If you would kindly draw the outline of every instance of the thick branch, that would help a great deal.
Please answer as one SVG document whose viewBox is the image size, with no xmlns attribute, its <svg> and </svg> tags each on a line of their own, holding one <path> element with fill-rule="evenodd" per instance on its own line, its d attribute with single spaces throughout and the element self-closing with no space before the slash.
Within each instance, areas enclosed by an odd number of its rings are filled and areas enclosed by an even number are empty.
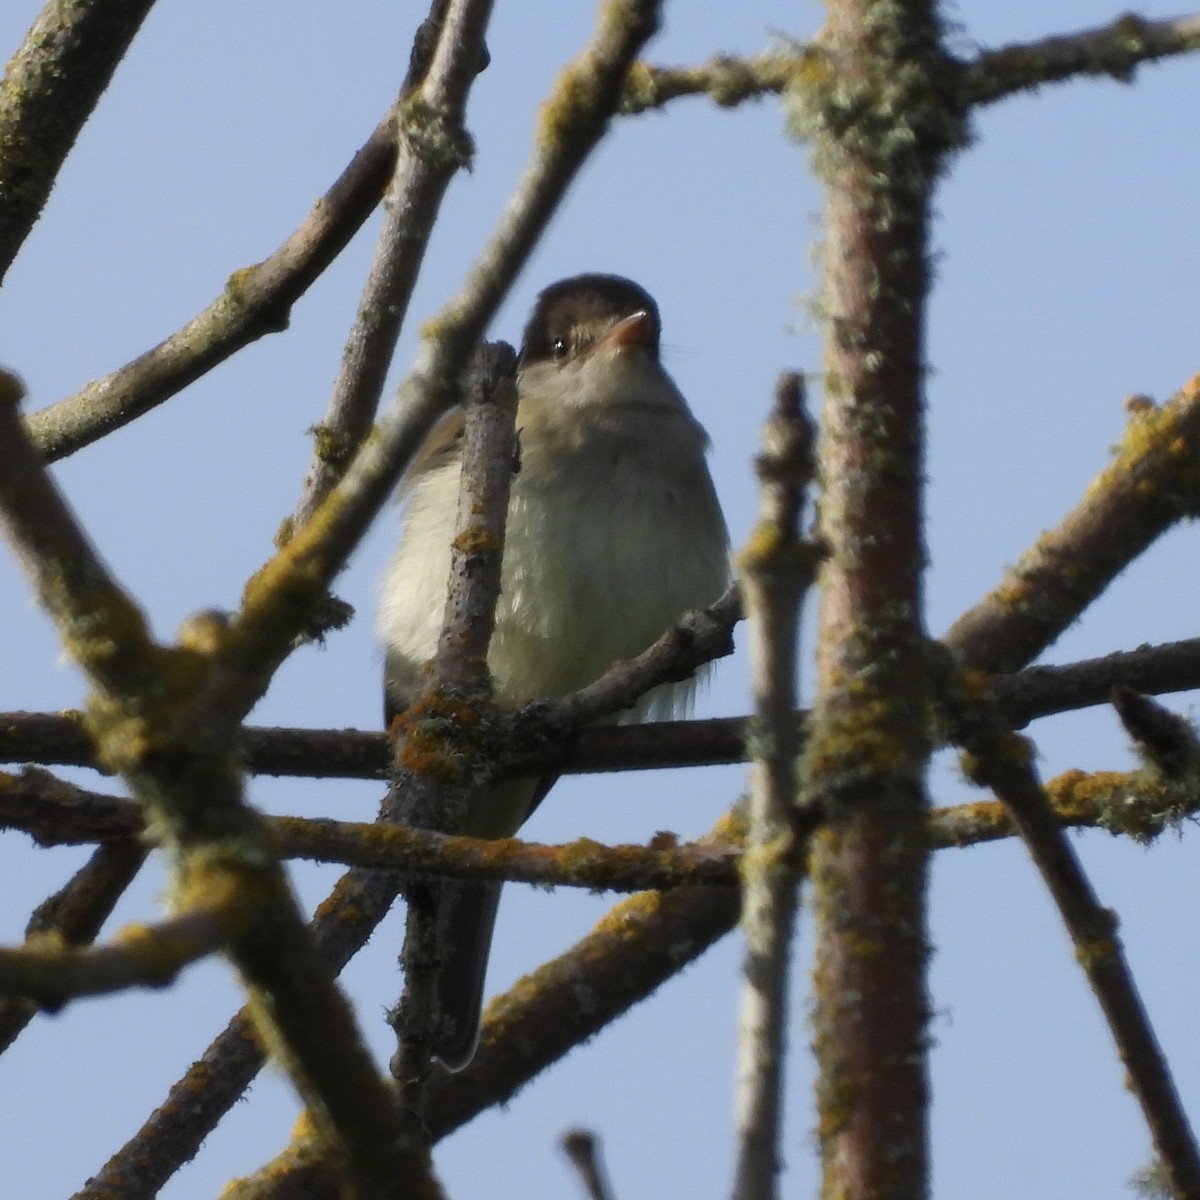
<svg viewBox="0 0 1200 1200">
<path fill-rule="evenodd" d="M 411 825 L 456 834 L 470 799 L 469 793 L 487 781 L 483 776 L 446 770 L 446 758 L 470 754 L 470 744 L 478 735 L 478 724 L 469 731 L 453 717 L 465 709 L 488 719 L 492 684 L 486 665 L 495 619 L 510 492 L 516 457 L 516 352 L 506 343 L 487 343 L 479 350 L 473 381 L 464 398 L 464 432 L 456 521 L 442 625 L 425 692 L 418 705 L 405 716 L 402 736 L 397 747 L 394 787 L 405 792 L 402 802 Z M 407 888 L 408 910 L 402 960 L 405 975 L 403 996 L 389 1017 L 399 1039 L 391 1070 L 400 1086 L 406 1111 L 422 1112 L 424 1087 L 432 1066 L 430 1045 L 438 1017 L 437 973 L 447 948 L 438 942 L 439 887 L 427 881 Z M 411 747 L 431 743 L 443 748 L 443 753 L 413 755 Z M 449 722 L 451 733 L 438 732 Z"/>
<path fill-rule="evenodd" d="M 950 88 L 937 5 L 930 0 L 900 4 L 834 0 L 820 40 L 831 65 L 816 82 L 793 93 L 796 132 L 813 140 L 816 165 L 827 188 L 824 302 L 826 320 L 825 397 L 822 431 L 820 523 L 830 554 L 822 570 L 818 694 L 808 732 L 802 783 L 806 805 L 817 806 L 826 820 L 814 841 L 811 871 L 818 932 L 813 1027 L 819 1068 L 818 1105 L 826 1193 L 850 1200 L 915 1200 L 928 1194 L 926 914 L 927 844 L 924 837 L 929 691 L 924 650 L 922 569 L 924 312 L 929 282 L 929 226 L 932 189 L 948 153 L 963 143 L 965 131 Z"/>
</svg>

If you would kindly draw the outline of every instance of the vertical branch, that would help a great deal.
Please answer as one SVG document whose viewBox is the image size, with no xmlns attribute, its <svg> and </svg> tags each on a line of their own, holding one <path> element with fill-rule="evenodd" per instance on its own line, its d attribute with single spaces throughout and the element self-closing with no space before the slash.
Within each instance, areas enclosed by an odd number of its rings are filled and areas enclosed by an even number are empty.
<svg viewBox="0 0 1200 1200">
<path fill-rule="evenodd" d="M 490 681 L 486 665 L 500 583 L 504 535 L 516 448 L 516 352 L 507 343 L 487 343 L 477 356 L 475 376 L 464 398 L 465 411 L 460 489 L 444 619 L 427 689 L 398 749 L 398 786 L 404 788 L 410 824 L 455 833 L 461 795 L 481 782 L 472 771 L 447 779 L 444 754 L 419 756 L 427 769 L 410 769 L 410 746 L 440 741 L 451 755 L 455 749 L 447 738 L 444 725 L 465 711 L 474 713 L 490 699 Z M 436 977 L 442 948 L 437 945 L 437 885 L 423 882 L 408 888 L 408 915 L 404 948 L 405 994 L 391 1020 L 400 1038 L 392 1070 L 401 1087 L 406 1110 L 421 1113 L 424 1089 L 430 1068 L 429 1035 L 437 1018 Z"/>
<path fill-rule="evenodd" d="M 922 637 L 922 365 L 924 304 L 929 281 L 927 237 L 931 191 L 945 152 L 963 140 L 958 116 L 943 106 L 945 62 L 933 3 L 834 0 L 821 38 L 829 66 L 795 101 L 796 129 L 814 140 L 816 166 L 827 188 L 825 267 L 826 380 L 821 458 L 821 530 L 830 555 L 822 576 L 818 692 L 802 773 L 806 802 L 821 805 L 827 821 L 815 839 L 811 869 L 818 926 L 814 1031 L 819 1070 L 818 1103 L 826 1196 L 913 1200 L 928 1194 L 927 1075 L 925 768 L 929 750 L 926 670 Z"/>
<path fill-rule="evenodd" d="M 342 473 L 371 426 L 443 195 L 456 171 L 470 163 L 472 145 L 463 123 L 469 81 L 487 61 L 482 37 L 492 6 L 491 0 L 474 0 L 451 7 L 450 0 L 432 0 L 430 13 L 416 34 L 409 68 L 392 121 L 399 148 L 378 241 L 328 409 L 318 429 L 317 446 L 293 521 L 297 526 L 308 520 Z"/>
<path fill-rule="evenodd" d="M 799 526 L 805 489 L 811 479 L 814 432 L 805 412 L 802 377 L 788 372 L 777 384 L 775 409 L 767 423 L 757 467 L 761 485 L 760 519 L 739 559 L 743 596 L 748 616 L 756 714 L 749 740 L 753 758 L 746 848 L 742 860 L 742 924 L 746 940 L 746 963 L 741 1005 L 737 1097 L 738 1158 L 733 1196 L 738 1200 L 771 1200 L 777 1193 L 788 970 L 798 876 L 798 857 L 793 824 L 798 744 L 796 666 L 800 600 L 813 578 L 817 561 L 814 546 L 801 540 Z"/>
</svg>

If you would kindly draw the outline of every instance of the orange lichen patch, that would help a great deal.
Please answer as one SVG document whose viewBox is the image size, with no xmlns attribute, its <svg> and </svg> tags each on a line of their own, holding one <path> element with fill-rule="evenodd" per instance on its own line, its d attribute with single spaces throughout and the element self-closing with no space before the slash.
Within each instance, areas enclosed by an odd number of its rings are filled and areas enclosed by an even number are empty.
<svg viewBox="0 0 1200 1200">
<path fill-rule="evenodd" d="M 1073 823 L 1083 823 L 1094 820 L 1100 811 L 1121 796 L 1128 795 L 1132 788 L 1134 777 L 1132 773 L 1108 772 L 1088 773 L 1074 768 L 1063 773 L 1048 782 L 1045 787 L 1056 813 L 1066 821 Z"/>
<path fill-rule="evenodd" d="M 466 764 L 463 756 L 475 751 L 486 753 L 488 737 L 482 702 L 446 691 L 427 693 L 416 703 L 393 720 L 388 732 L 397 742 L 397 765 L 418 774 L 427 775 L 453 782 L 464 778 Z"/>
<path fill-rule="evenodd" d="M 457 535 L 452 543 L 453 549 L 470 556 L 496 555 L 501 552 L 500 542 L 491 531 L 484 526 L 476 524 L 471 524 Z"/>
</svg>

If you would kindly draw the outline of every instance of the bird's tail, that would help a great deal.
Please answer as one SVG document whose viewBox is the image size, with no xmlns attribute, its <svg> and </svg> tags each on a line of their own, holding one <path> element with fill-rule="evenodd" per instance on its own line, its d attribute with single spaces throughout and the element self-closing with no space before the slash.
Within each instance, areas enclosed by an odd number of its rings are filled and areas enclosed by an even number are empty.
<svg viewBox="0 0 1200 1200">
<path fill-rule="evenodd" d="M 438 888 L 437 923 L 440 958 L 437 980 L 438 1017 L 431 1038 L 431 1052 L 450 1071 L 462 1070 L 472 1060 L 478 1041 L 484 985 L 493 931 L 502 885 L 498 883 L 464 883 L 445 881 Z"/>
</svg>

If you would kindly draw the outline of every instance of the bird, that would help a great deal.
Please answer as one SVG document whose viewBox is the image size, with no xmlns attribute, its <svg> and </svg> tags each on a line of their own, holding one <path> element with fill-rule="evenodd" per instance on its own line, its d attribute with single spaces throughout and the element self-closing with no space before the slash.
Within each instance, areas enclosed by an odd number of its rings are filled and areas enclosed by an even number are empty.
<svg viewBox="0 0 1200 1200">
<path fill-rule="evenodd" d="M 728 534 L 706 459 L 710 440 L 660 360 L 661 320 L 657 304 L 643 287 L 617 274 L 583 273 L 541 290 L 524 330 L 517 372 L 518 468 L 512 479 L 494 631 L 487 660 L 495 702 L 506 707 L 566 695 L 592 682 L 615 662 L 641 654 L 688 610 L 712 604 L 729 582 Z M 411 705 L 420 694 L 422 665 L 433 657 L 444 612 L 461 468 L 461 420 L 451 418 L 434 431 L 400 485 L 403 512 L 400 539 L 383 577 L 378 629 L 384 648 L 385 709 L 389 719 Z M 437 887 L 437 1016 L 431 1032 L 431 1055 L 451 1072 L 467 1067 L 476 1050 L 487 964 L 501 884 L 442 881 Z M 554 778 L 501 780 L 470 799 L 460 833 L 486 838 L 512 837 L 541 800 Z M 688 711 L 695 679 L 657 686 L 619 721 L 666 719 Z"/>
</svg>

